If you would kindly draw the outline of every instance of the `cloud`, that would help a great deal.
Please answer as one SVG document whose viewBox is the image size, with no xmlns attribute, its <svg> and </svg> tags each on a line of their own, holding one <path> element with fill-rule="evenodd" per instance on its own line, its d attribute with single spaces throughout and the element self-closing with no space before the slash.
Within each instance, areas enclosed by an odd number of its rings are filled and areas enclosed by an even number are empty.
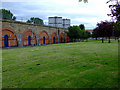
<svg viewBox="0 0 120 90">
<path fill-rule="evenodd" d="M 107 19 L 107 20 L 111 19 L 106 15 L 109 13 L 110 13 L 110 8 L 109 10 L 107 3 L 106 5 L 106 0 L 89 0 L 89 2 L 88 3 L 78 2 L 78 0 L 35 0 L 37 1 L 33 0 L 3 0 L 2 3 L 3 8 L 10 10 L 17 18 L 19 20 L 23 19 L 26 20 L 30 18 L 31 17 L 38 17 L 44 20 L 44 22 L 48 22 L 48 17 L 51 16 L 62 16 L 63 18 L 67 18 L 71 19 L 71 25 L 74 25 L 85 24 L 86 28 L 95 28 L 96 24 L 101 21 Z"/>
</svg>

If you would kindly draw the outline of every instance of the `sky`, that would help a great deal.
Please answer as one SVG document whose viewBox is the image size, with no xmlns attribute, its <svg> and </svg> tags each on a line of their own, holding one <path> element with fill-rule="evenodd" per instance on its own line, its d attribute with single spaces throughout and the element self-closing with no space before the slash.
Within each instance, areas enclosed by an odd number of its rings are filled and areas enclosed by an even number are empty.
<svg viewBox="0 0 120 90">
<path fill-rule="evenodd" d="M 17 17 L 17 20 L 21 21 L 25 21 L 31 18 L 32 17 L 38 17 L 42 19 L 47 26 L 48 22 L 48 17 L 52 17 L 57 16 L 67 19 L 71 19 L 71 26 L 76 25 L 84 24 L 86 29 L 93 29 L 95 28 L 97 23 L 107 20 L 110 21 L 111 18 L 106 14 L 110 14 L 109 4 L 107 4 L 105 3 L 109 0 L 88 0 L 88 3 L 80 2 L 78 1 L 80 0 L 2 0 L 2 6 L 1 8 L 9 10 Z"/>
</svg>

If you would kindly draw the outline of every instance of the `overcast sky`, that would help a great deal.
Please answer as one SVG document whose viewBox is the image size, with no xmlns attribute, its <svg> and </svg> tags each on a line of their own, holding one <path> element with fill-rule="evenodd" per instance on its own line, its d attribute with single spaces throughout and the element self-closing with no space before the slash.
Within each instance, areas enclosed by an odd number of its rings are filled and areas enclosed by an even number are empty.
<svg viewBox="0 0 120 90">
<path fill-rule="evenodd" d="M 92 29 L 96 27 L 97 22 L 108 20 L 111 18 L 106 15 L 110 13 L 110 10 L 108 6 L 109 5 L 105 3 L 109 0 L 88 0 L 88 3 L 78 2 L 80 0 L 37 0 L 39 1 L 35 0 L 2 0 L 2 8 L 9 10 L 17 17 L 17 20 L 25 21 L 31 17 L 38 17 L 44 20 L 44 23 L 47 24 L 48 22 L 48 17 L 53 16 L 59 16 L 65 18 L 71 19 L 71 25 L 75 25 L 84 24 L 87 30 L 88 29 Z"/>
</svg>

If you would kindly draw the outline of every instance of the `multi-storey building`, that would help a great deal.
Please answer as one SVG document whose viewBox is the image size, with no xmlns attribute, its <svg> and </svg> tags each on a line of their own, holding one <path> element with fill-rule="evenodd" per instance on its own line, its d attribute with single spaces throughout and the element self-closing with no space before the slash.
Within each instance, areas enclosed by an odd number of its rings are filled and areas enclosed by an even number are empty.
<svg viewBox="0 0 120 90">
<path fill-rule="evenodd" d="M 62 17 L 58 17 L 57 16 L 53 17 L 49 17 L 48 20 L 49 26 L 60 27 L 64 28 L 68 28 L 70 25 L 70 19 L 62 19 Z"/>
<path fill-rule="evenodd" d="M 63 28 L 68 28 L 70 25 L 70 19 L 63 19 Z"/>
<path fill-rule="evenodd" d="M 49 26 L 59 27 L 63 27 L 62 24 L 62 17 L 58 17 L 56 16 L 54 17 L 49 17 L 49 21 L 47 22 L 49 22 Z"/>
</svg>

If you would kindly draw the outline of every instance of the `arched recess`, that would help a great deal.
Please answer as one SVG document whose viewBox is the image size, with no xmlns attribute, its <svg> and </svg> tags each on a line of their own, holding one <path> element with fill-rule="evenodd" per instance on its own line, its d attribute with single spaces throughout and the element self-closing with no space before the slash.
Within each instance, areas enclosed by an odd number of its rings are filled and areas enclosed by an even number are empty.
<svg viewBox="0 0 120 90">
<path fill-rule="evenodd" d="M 51 36 L 51 44 L 54 44 L 58 42 L 58 38 L 56 33 L 54 32 Z"/>
<path fill-rule="evenodd" d="M 30 29 L 25 31 L 24 30 L 22 37 L 22 45 L 25 46 L 36 45 L 36 37 L 35 33 L 31 30 Z"/>
<path fill-rule="evenodd" d="M 63 39 L 65 39 L 63 31 L 61 34 L 60 32 L 59 39 L 60 44 L 61 43 L 65 42 L 65 40 Z"/>
<path fill-rule="evenodd" d="M 2 34 L 0 36 L 0 43 L 3 43 L 1 44 L 0 45 L 0 47 L 13 47 L 18 46 L 18 37 L 15 31 L 10 28 L 2 28 Z"/>
<path fill-rule="evenodd" d="M 66 42 L 70 42 L 70 38 L 66 33 Z"/>
<path fill-rule="evenodd" d="M 46 31 L 42 31 L 39 36 L 39 44 L 49 44 L 49 36 L 47 32 Z"/>
</svg>

